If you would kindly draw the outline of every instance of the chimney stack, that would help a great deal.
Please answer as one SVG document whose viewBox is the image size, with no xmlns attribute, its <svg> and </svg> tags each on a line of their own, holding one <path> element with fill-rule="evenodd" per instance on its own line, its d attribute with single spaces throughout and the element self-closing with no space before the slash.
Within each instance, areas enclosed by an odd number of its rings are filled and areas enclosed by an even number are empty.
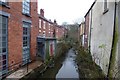
<svg viewBox="0 0 120 80">
<path fill-rule="evenodd" d="M 56 20 L 54 18 L 54 23 L 57 24 Z"/>
<path fill-rule="evenodd" d="M 40 9 L 40 14 L 43 18 L 44 16 L 44 9 Z"/>
</svg>

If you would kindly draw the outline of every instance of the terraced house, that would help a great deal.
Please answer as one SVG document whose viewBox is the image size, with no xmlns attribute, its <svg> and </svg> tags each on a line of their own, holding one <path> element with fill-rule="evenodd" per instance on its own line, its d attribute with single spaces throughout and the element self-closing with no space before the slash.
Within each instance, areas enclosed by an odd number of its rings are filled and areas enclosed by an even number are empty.
<svg viewBox="0 0 120 80">
<path fill-rule="evenodd" d="M 8 72 L 14 69 L 18 68 L 23 65 L 24 65 L 29 62 L 35 59 L 36 53 L 36 40 L 38 33 L 38 21 L 37 4 L 37 0 L 34 0 L 34 2 L 31 2 L 31 0 L 23 0 L 20 2 L 7 2 L 7 0 L 1 0 L 0 3 L 0 77 L 4 77 Z"/>
<path fill-rule="evenodd" d="M 58 25 L 56 20 L 55 19 L 53 23 L 52 21 L 47 19 L 46 17 L 45 19 L 44 13 L 44 9 L 40 9 L 39 20 L 39 36 L 44 37 L 55 37 L 59 40 L 61 38 L 65 35 L 66 35 L 67 31 L 66 28 L 62 27 L 64 26 Z"/>
<path fill-rule="evenodd" d="M 90 50 L 91 53 L 94 61 L 99 65 L 107 76 L 114 77 L 120 77 L 120 68 L 119 63 L 120 65 L 119 56 L 118 37 L 118 29 L 120 26 L 118 26 L 119 20 L 119 10 L 120 0 L 102 0 L 104 1 L 99 0 L 95 0 L 95 1 L 92 5 L 88 11 L 85 16 L 85 40 L 87 43 L 85 47 Z"/>
<path fill-rule="evenodd" d="M 49 59 L 49 58 L 54 56 L 56 52 L 55 49 L 56 51 L 55 47 L 56 49 L 57 40 L 58 40 L 64 36 L 65 34 L 64 30 L 65 32 L 66 29 L 61 26 L 58 25 L 55 19 L 53 23 L 52 21 L 47 19 L 46 17 L 45 19 L 44 13 L 44 9 L 40 9 L 39 20 L 39 34 L 37 38 L 37 55 L 41 57 L 42 57 L 43 61 L 45 61 Z"/>
</svg>

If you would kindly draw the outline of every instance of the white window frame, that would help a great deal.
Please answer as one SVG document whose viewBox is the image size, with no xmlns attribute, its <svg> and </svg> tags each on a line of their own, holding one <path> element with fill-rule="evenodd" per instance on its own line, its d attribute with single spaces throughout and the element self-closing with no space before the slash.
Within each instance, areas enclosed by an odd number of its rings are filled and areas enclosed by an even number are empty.
<svg viewBox="0 0 120 80">
<path fill-rule="evenodd" d="M 47 22 L 43 21 L 43 29 L 46 29 L 46 23 Z"/>
<path fill-rule="evenodd" d="M 41 28 L 41 20 L 39 20 L 39 28 Z"/>
<path fill-rule="evenodd" d="M 58 32 L 58 29 L 55 31 Z"/>
<path fill-rule="evenodd" d="M 39 34 L 40 33 L 43 31 L 39 30 Z"/>
<path fill-rule="evenodd" d="M 49 22 L 49 30 L 51 26 Z"/>
</svg>

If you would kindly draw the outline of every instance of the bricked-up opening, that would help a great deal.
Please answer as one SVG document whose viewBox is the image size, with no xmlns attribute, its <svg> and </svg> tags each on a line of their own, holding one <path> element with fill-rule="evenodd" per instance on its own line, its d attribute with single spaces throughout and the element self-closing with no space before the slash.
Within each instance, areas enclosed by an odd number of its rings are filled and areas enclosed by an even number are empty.
<svg viewBox="0 0 120 80">
<path fill-rule="evenodd" d="M 43 18 L 44 16 L 44 9 L 40 9 L 40 14 Z"/>
</svg>

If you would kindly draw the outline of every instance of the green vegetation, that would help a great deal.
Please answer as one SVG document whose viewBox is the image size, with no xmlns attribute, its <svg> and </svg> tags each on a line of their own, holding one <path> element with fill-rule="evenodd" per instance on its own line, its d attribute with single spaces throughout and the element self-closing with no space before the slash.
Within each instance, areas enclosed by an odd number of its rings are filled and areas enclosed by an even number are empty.
<svg viewBox="0 0 120 80">
<path fill-rule="evenodd" d="M 70 44 L 65 42 L 62 42 L 57 44 L 56 52 L 55 59 L 57 59 L 61 57 L 67 55 L 65 54 L 70 48 Z"/>
<path fill-rule="evenodd" d="M 78 54 L 77 55 L 76 61 L 78 66 L 80 78 L 90 78 L 94 79 L 99 78 L 105 78 L 105 76 L 102 71 L 100 67 L 92 60 L 92 58 L 91 54 L 87 51 L 84 51 L 86 50 L 82 47 L 78 45 L 77 45 L 73 48 L 75 48 L 75 51 L 76 49 Z"/>
<path fill-rule="evenodd" d="M 114 70 L 115 64 L 116 58 L 115 60 L 116 55 L 116 51 L 118 42 L 118 20 L 116 18 L 116 21 L 115 31 L 114 38 L 113 47 L 112 54 L 112 58 L 110 63 L 111 63 L 110 67 L 109 71 L 110 69 L 110 73 L 108 74 L 110 78 L 113 78 L 113 74 L 115 74 Z"/>
<path fill-rule="evenodd" d="M 51 61 L 52 60 L 47 61 L 47 65 L 46 63 L 39 67 L 35 69 L 30 73 L 21 79 L 22 80 L 27 80 L 33 78 L 35 78 L 35 80 L 39 79 L 38 80 L 40 79 L 38 78 L 55 78 L 57 73 L 58 73 L 58 72 L 62 65 L 61 63 L 62 63 L 64 59 L 67 52 L 70 48 L 69 45 L 70 47 L 69 43 L 63 41 L 63 42 L 57 44 L 56 53 L 55 57 L 52 59 L 53 61 L 52 65 L 53 63 L 54 65 L 54 67 L 50 67 Z"/>
<path fill-rule="evenodd" d="M 78 30 L 79 24 L 75 23 L 76 24 L 67 25 L 68 30 L 67 34 L 66 38 L 67 37 L 65 40 L 72 43 L 72 44 L 77 41 L 78 41 Z"/>
</svg>

